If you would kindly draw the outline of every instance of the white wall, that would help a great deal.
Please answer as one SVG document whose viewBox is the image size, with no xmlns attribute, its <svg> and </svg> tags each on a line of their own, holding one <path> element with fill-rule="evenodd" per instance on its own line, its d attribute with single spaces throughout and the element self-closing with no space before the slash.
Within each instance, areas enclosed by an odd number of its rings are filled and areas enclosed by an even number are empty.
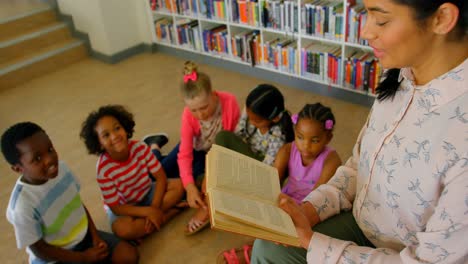
<svg viewBox="0 0 468 264">
<path fill-rule="evenodd" d="M 88 34 L 92 49 L 106 55 L 111 55 L 142 43 L 152 44 L 151 32 L 152 28 L 148 14 L 152 14 L 145 9 L 148 7 L 147 0 L 58 0 L 58 5 L 61 13 L 71 15 L 73 19 L 75 27 L 78 31 Z"/>
</svg>

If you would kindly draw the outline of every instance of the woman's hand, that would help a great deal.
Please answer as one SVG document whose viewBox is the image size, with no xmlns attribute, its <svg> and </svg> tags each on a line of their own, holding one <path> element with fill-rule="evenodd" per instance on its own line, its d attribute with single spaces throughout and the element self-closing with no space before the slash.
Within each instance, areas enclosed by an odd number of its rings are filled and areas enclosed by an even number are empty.
<svg viewBox="0 0 468 264">
<path fill-rule="evenodd" d="M 202 208 L 207 209 L 206 203 L 205 203 L 201 194 L 197 187 L 196 188 L 195 184 L 191 183 L 186 186 L 187 195 L 187 199 L 190 207 L 195 208 Z"/>
<path fill-rule="evenodd" d="M 302 212 L 300 206 L 292 199 L 288 196 L 284 194 L 280 194 L 279 199 L 279 207 L 291 216 L 292 219 L 299 237 L 301 246 L 306 249 L 308 248 L 314 231 L 311 230 L 310 224 L 306 216 Z"/>
</svg>

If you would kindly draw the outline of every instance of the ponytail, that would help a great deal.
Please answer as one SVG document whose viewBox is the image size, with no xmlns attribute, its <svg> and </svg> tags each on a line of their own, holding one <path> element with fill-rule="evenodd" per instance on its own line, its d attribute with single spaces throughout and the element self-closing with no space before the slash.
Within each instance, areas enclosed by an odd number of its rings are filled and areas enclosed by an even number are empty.
<svg viewBox="0 0 468 264">
<path fill-rule="evenodd" d="M 399 80 L 400 73 L 400 69 L 394 68 L 395 69 L 390 69 L 385 72 L 383 78 L 383 80 L 381 81 L 376 89 L 377 99 L 381 102 L 388 99 L 393 99 L 399 87 L 401 82 Z"/>
<path fill-rule="evenodd" d="M 207 74 L 202 72 L 198 71 L 198 66 L 194 62 L 190 61 L 184 62 L 183 75 L 181 89 L 182 95 L 184 99 L 192 99 L 197 96 L 201 94 L 210 94 L 212 91 L 211 81 Z"/>
<path fill-rule="evenodd" d="M 287 110 L 283 111 L 283 112 L 281 117 L 277 124 L 280 126 L 282 131 L 283 135 L 285 135 L 286 142 L 289 142 L 287 143 L 294 141 L 294 136 L 295 138 L 294 132 L 293 125 L 290 113 Z"/>
</svg>

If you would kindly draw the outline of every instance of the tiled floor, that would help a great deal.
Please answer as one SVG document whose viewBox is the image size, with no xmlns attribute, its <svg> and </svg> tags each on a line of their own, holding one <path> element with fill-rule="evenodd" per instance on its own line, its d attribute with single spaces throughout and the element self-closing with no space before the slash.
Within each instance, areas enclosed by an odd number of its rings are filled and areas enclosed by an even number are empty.
<svg viewBox="0 0 468 264">
<path fill-rule="evenodd" d="M 66 161 L 79 178 L 82 185 L 81 195 L 99 228 L 108 229 L 108 225 L 102 206 L 100 194 L 95 178 L 95 166 L 97 157 L 88 155 L 78 135 L 81 123 L 89 112 L 104 104 L 124 104 L 134 113 L 136 120 L 136 131 L 133 137 L 137 139 L 151 132 L 164 131 L 170 135 L 170 142 L 162 151 L 167 151 L 178 142 L 181 115 L 183 104 L 178 92 L 183 64 L 183 60 L 158 53 L 137 55 L 116 65 L 108 65 L 92 59 L 86 59 L 61 70 L 34 80 L 23 85 L 0 92 L 0 132 L 16 122 L 30 120 L 38 123 L 48 132 L 62 160 Z M 189 210 L 178 216 L 158 233 L 147 238 L 140 247 L 142 256 L 141 263 L 215 263 L 217 254 L 223 249 L 234 246 L 239 246 L 251 239 L 228 233 L 206 229 L 193 237 L 184 237 L 183 230 L 193 211 Z M 337 119 L 337 123 L 332 144 L 344 160 L 348 158 L 357 135 L 368 114 L 367 108 L 283 86 L 277 85 L 285 96 L 287 107 L 295 113 L 306 103 L 319 101 L 326 105 L 331 106 Z M 215 67 L 201 65 L 200 68 L 211 76 L 214 88 L 231 92 L 236 95 L 238 102 L 242 105 L 249 90 L 265 81 L 231 72 Z M 26 263 L 26 254 L 16 249 L 15 239 L 13 229 L 4 217 L 0 217 L 0 228 L 3 240 L 0 246 L 1 263 Z M 5 162 L 0 160 L 0 213 L 4 216 L 10 193 L 17 177 Z"/>
</svg>

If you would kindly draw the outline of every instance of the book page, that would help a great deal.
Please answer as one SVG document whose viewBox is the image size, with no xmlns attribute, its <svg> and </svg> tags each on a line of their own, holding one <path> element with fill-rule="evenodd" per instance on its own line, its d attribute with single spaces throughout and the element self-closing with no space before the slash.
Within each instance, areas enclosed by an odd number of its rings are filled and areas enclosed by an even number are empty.
<svg viewBox="0 0 468 264">
<path fill-rule="evenodd" d="M 297 237 L 297 234 L 294 225 L 290 216 L 277 206 L 263 203 L 259 201 L 250 200 L 233 194 L 216 190 L 211 190 L 209 194 L 211 203 L 215 212 L 231 217 L 259 228 L 286 235 Z"/>
<path fill-rule="evenodd" d="M 276 168 L 263 163 L 247 156 L 214 144 L 208 154 L 207 161 L 207 179 L 207 188 L 219 188 L 241 193 L 244 195 L 255 197 L 275 203 L 280 193 L 280 188 L 279 177 Z"/>
</svg>

